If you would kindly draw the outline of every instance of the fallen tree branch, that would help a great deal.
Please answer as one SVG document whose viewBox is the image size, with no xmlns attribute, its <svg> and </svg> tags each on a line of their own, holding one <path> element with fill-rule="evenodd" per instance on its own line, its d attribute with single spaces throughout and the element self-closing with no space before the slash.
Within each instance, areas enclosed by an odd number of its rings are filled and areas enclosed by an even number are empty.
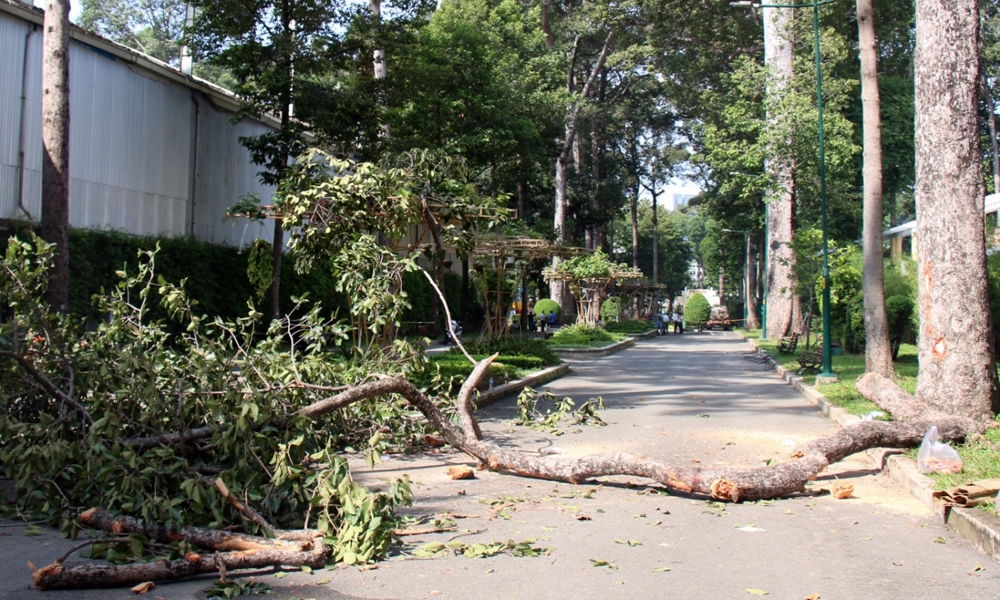
<svg viewBox="0 0 1000 600">
<path fill-rule="evenodd" d="M 4 350 L 0 350 L 0 357 L 6 357 L 14 359 L 28 374 L 32 379 L 51 395 L 67 405 L 80 415 L 85 424 L 89 426 L 93 424 L 93 420 L 91 416 L 84 406 L 75 401 L 72 397 L 61 390 L 47 377 L 40 371 L 35 366 L 29 359 L 20 353 Z"/>
<path fill-rule="evenodd" d="M 148 581 L 159 581 L 180 579 L 196 575 L 226 570 L 258 568 L 273 566 L 307 566 L 314 569 L 322 568 L 328 561 L 329 551 L 320 534 L 310 550 L 288 551 L 273 548 L 230 552 L 219 552 L 204 556 L 191 552 L 184 558 L 174 560 L 122 565 L 89 565 L 67 568 L 58 561 L 35 571 L 33 575 L 35 588 L 42 590 L 69 589 L 131 585 Z"/>
<path fill-rule="evenodd" d="M 875 373 L 867 373 L 856 381 L 855 387 L 861 395 L 889 414 L 897 421 L 905 421 L 922 420 L 933 421 L 951 419 L 959 419 L 965 422 L 969 434 L 980 432 L 984 429 L 973 420 L 948 414 L 905 391 L 891 380 Z"/>
<path fill-rule="evenodd" d="M 165 542 L 183 541 L 211 552 L 205 556 L 190 551 L 185 558 L 123 565 L 89 565 L 67 568 L 62 564 L 76 549 L 95 542 L 79 545 L 49 565 L 37 570 L 32 567 L 35 587 L 44 590 L 131 585 L 148 581 L 170 580 L 219 571 L 277 566 L 321 568 L 327 564 L 330 554 L 322 533 L 316 530 L 276 531 L 277 539 L 272 539 L 195 527 L 185 527 L 176 532 L 158 524 L 147 524 L 130 517 L 116 517 L 100 508 L 91 508 L 80 515 L 80 520 L 86 525 L 116 534 L 140 533 L 153 540 Z"/>
<path fill-rule="evenodd" d="M 227 425 L 208 425 L 201 427 L 180 432 L 176 432 L 141 438 L 131 438 L 123 441 L 125 444 L 133 448 L 137 451 L 142 451 L 160 445 L 175 445 L 182 441 L 186 442 L 197 441 L 211 437 L 214 433 L 227 429 Z"/>
<path fill-rule="evenodd" d="M 107 531 L 116 534 L 126 534 L 139 533 L 154 541 L 163 542 L 172 542 L 183 541 L 202 549 L 218 551 L 240 551 L 275 550 L 297 552 L 310 550 L 314 547 L 313 539 L 321 533 L 314 530 L 290 531 L 275 531 L 275 539 L 197 527 L 187 526 L 178 530 L 171 530 L 159 524 L 146 523 L 141 520 L 126 516 L 115 516 L 100 508 L 91 508 L 80 515 L 79 519 L 86 526 Z"/>
<path fill-rule="evenodd" d="M 249 520 L 257 524 L 270 536 L 274 537 L 274 527 L 255 510 L 244 503 L 231 493 L 221 478 L 216 478 L 214 482 L 217 489 L 228 502 Z"/>
<path fill-rule="evenodd" d="M 672 491 L 705 495 L 721 500 L 732 501 L 776 498 L 803 491 L 808 481 L 829 465 L 857 452 L 873 447 L 910 447 L 918 445 L 930 424 L 937 425 L 943 440 L 962 440 L 969 432 L 967 419 L 945 418 L 929 422 L 862 422 L 847 428 L 828 438 L 813 441 L 798 448 L 790 461 L 774 466 L 744 469 L 715 469 L 674 466 L 656 461 L 644 456 L 627 453 L 613 453 L 573 457 L 531 454 L 501 447 L 478 439 L 468 430 L 464 419 L 459 419 L 464 431 L 457 429 L 421 391 L 400 376 L 357 387 L 337 396 L 335 402 L 315 404 L 300 411 L 302 415 L 314 418 L 358 400 L 380 394 L 399 393 L 418 408 L 449 444 L 486 464 L 491 470 L 512 472 L 523 476 L 576 483 L 600 476 L 625 475 L 646 477 L 662 484 Z M 460 404 L 459 412 L 467 409 Z"/>
</svg>

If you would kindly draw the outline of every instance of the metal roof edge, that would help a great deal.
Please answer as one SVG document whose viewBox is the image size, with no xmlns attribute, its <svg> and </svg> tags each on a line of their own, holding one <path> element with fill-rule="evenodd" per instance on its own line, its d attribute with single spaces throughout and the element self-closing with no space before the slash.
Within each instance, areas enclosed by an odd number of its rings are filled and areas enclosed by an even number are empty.
<svg viewBox="0 0 1000 600">
<path fill-rule="evenodd" d="M 236 112 L 239 108 L 239 97 L 234 93 L 206 80 L 190 75 L 186 75 L 170 65 L 136 50 L 88 31 L 75 24 L 71 24 L 70 34 L 72 39 L 122 60 L 131 66 L 148 71 L 159 77 L 205 94 L 217 108 L 230 112 Z M 43 24 L 44 10 L 16 0 L 0 0 L 0 11 L 39 26 Z M 271 127 L 280 127 L 280 121 L 269 115 L 252 118 Z"/>
</svg>

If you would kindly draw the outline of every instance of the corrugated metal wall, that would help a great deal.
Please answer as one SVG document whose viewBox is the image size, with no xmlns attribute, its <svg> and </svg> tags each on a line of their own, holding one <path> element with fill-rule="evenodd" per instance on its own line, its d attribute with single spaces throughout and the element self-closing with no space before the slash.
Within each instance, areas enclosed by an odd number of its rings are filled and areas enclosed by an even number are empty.
<svg viewBox="0 0 1000 600">
<path fill-rule="evenodd" d="M 70 223 L 76 227 L 116 229 L 143 235 L 190 235 L 214 243 L 241 244 L 259 237 L 271 239 L 270 226 L 243 222 L 223 222 L 224 211 L 242 195 L 253 192 L 268 201 L 274 190 L 261 185 L 239 137 L 265 132 L 266 126 L 257 122 L 230 123 L 228 114 L 213 107 L 205 95 L 179 84 L 163 80 L 112 55 L 73 40 L 70 52 Z M 18 209 L 18 153 L 21 116 L 21 93 L 25 39 L 32 24 L 0 12 L 0 218 L 25 218 L 24 212 Z M 41 207 L 41 34 L 39 29 L 29 38 L 26 80 L 24 207 L 38 220 Z"/>
<path fill-rule="evenodd" d="M 273 188 L 261 184 L 257 175 L 260 168 L 251 163 L 249 152 L 239 142 L 239 138 L 258 135 L 269 130 L 259 122 L 245 120 L 238 123 L 231 123 L 229 114 L 215 108 L 206 100 L 200 100 L 198 106 L 197 164 L 194 203 L 194 215 L 192 232 L 197 238 L 223 244 L 244 246 L 258 238 L 271 241 L 273 237 L 273 223 L 254 223 L 246 219 L 225 219 L 226 210 L 245 194 L 255 194 L 263 201 L 268 201 L 273 194 Z"/>
</svg>

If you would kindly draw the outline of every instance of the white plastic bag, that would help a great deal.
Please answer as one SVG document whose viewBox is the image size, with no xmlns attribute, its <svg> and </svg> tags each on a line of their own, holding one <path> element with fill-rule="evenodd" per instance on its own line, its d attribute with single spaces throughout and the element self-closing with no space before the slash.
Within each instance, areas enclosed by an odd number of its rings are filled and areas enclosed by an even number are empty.
<svg viewBox="0 0 1000 600">
<path fill-rule="evenodd" d="M 917 462 L 919 470 L 923 473 L 937 472 L 952 473 L 957 473 L 963 470 L 963 461 L 955 449 L 944 443 L 939 442 L 939 434 L 936 426 L 932 426 L 925 435 L 918 451 Z"/>
</svg>

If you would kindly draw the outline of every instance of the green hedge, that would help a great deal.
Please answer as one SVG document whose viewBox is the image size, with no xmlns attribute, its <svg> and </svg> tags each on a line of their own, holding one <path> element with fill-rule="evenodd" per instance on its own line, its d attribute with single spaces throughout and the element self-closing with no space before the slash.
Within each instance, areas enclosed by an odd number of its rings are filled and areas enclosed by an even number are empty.
<svg viewBox="0 0 1000 600">
<path fill-rule="evenodd" d="M 605 342 L 610 343 L 620 341 L 626 337 L 624 334 L 616 333 L 610 333 L 603 328 L 584 324 L 575 324 L 562 327 L 547 342 L 554 347 L 584 346 L 594 342 Z"/>
<path fill-rule="evenodd" d="M 545 341 L 534 339 L 502 339 L 495 338 L 474 341 L 462 342 L 466 349 L 472 355 L 488 356 L 499 352 L 502 357 L 520 356 L 529 357 L 536 357 L 542 361 L 542 365 L 547 366 L 559 364 L 561 361 Z M 460 349 L 452 348 L 450 353 L 460 355 Z"/>
<path fill-rule="evenodd" d="M 703 294 L 696 293 L 689 298 L 684 307 L 684 324 L 696 326 L 708 320 L 710 316 L 711 310 L 710 304 Z"/>
<path fill-rule="evenodd" d="M 230 320 L 247 315 L 247 301 L 255 295 L 247 275 L 248 250 L 206 243 L 187 237 L 143 237 L 115 231 L 80 229 L 70 229 L 70 313 L 77 317 L 100 318 L 92 303 L 92 296 L 113 289 L 121 279 L 115 273 L 124 268 L 135 273 L 139 250 L 152 250 L 160 243 L 155 266 L 155 273 L 174 284 L 187 277 L 185 289 L 197 304 L 196 309 L 199 313 Z M 307 274 L 298 274 L 294 268 L 294 257 L 287 254 L 282 264 L 281 309 L 284 314 L 292 310 L 291 296 L 301 296 L 307 293 L 311 302 L 321 302 L 328 316 L 339 310 L 340 316 L 346 316 L 346 298 L 335 291 L 335 281 L 329 271 L 318 268 Z M 5 246 L 7 238 L 28 231 L 28 224 L 6 222 L 0 232 L 0 240 Z M 165 319 L 166 315 L 157 304 L 150 310 L 153 319 Z"/>
<path fill-rule="evenodd" d="M 606 331 L 614 333 L 644 333 L 654 328 L 654 324 L 652 322 L 645 320 L 630 319 L 625 321 L 617 322 L 609 322 L 605 323 L 604 327 Z"/>
</svg>

